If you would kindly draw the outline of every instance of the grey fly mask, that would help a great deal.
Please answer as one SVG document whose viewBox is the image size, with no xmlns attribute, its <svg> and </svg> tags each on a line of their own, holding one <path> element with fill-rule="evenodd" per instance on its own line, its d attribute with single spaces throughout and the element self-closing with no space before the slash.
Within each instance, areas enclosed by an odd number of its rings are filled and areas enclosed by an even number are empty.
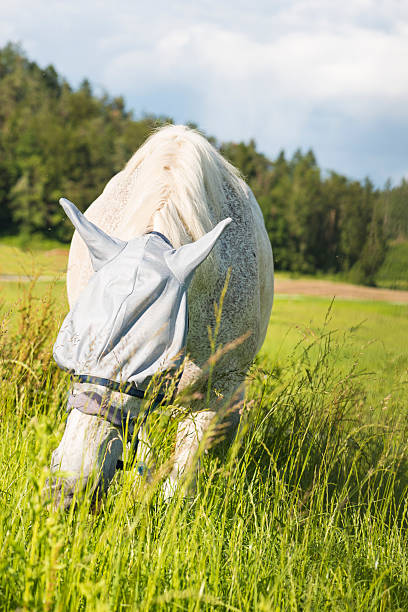
<svg viewBox="0 0 408 612">
<path fill-rule="evenodd" d="M 126 242 L 109 236 L 91 222 L 69 200 L 61 199 L 60 203 L 87 246 L 95 273 L 64 320 L 54 346 L 54 358 L 60 368 L 67 370 L 80 382 L 92 382 L 142 398 L 153 376 L 177 372 L 184 360 L 188 327 L 187 291 L 196 269 L 206 258 L 231 219 L 224 219 L 211 231 L 195 242 L 174 249 L 165 236 L 154 231 Z M 88 412 L 92 410 L 92 400 L 100 405 L 100 395 L 88 394 Z M 71 407 L 82 408 L 74 403 Z"/>
</svg>

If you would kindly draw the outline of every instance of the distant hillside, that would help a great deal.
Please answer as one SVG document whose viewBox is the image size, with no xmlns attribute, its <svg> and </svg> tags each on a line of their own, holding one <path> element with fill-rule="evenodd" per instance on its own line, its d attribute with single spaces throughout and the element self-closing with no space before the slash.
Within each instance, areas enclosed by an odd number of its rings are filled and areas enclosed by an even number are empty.
<svg viewBox="0 0 408 612">
<path fill-rule="evenodd" d="M 56 202 L 63 193 L 84 209 L 95 199 L 111 176 L 119 170 L 155 127 L 171 120 L 167 117 L 144 116 L 136 120 L 126 108 L 123 97 L 95 96 L 87 79 L 76 90 L 50 66 L 42 68 L 27 58 L 21 48 L 10 43 L 0 50 L 0 231 L 2 235 L 21 234 L 26 237 L 39 234 L 62 241 L 68 241 L 72 231 Z M 376 190 L 368 179 L 363 182 L 352 181 L 334 172 L 322 174 L 312 151 L 298 151 L 288 160 L 283 150 L 274 161 L 258 152 L 254 140 L 247 143 L 219 143 L 212 137 L 212 142 L 240 169 L 252 188 L 261 206 L 274 251 L 277 269 L 310 273 L 317 271 L 348 274 L 356 282 L 373 283 L 386 255 L 388 242 L 408 238 L 408 184 L 404 181 L 397 187 L 388 186 L 382 191 Z"/>
<path fill-rule="evenodd" d="M 408 290 L 408 241 L 391 244 L 388 249 L 383 263 L 376 274 L 376 285 L 393 289 Z"/>
</svg>

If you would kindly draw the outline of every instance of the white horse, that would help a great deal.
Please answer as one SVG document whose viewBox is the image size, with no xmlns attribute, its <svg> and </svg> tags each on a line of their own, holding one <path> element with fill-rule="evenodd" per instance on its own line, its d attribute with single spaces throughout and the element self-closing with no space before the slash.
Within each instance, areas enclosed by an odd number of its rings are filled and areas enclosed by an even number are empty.
<svg viewBox="0 0 408 612">
<path fill-rule="evenodd" d="M 164 493 L 169 498 L 195 458 L 202 438 L 227 408 L 243 397 L 243 381 L 247 370 L 264 341 L 273 301 L 273 262 L 271 248 L 260 209 L 251 191 L 239 174 L 200 133 L 184 126 L 168 125 L 155 132 L 133 156 L 124 169 L 111 179 L 102 193 L 87 210 L 85 216 L 120 244 L 153 231 L 165 236 L 175 249 L 199 239 L 228 216 L 233 221 L 216 243 L 211 253 L 199 267 L 188 290 L 189 321 L 184 369 L 178 385 L 178 392 L 194 386 L 195 393 L 186 418 L 179 424 L 172 468 L 164 485 Z M 91 475 L 99 474 L 96 481 L 99 489 L 106 489 L 115 472 L 117 462 L 123 451 L 122 431 L 118 425 L 95 414 L 83 413 L 75 407 L 75 397 L 84 392 L 106 394 L 107 390 L 103 385 L 83 381 L 73 383 L 72 396 L 73 400 L 64 435 L 59 446 L 53 454 L 51 469 L 70 473 L 56 487 L 57 502 L 64 484 L 64 505 L 69 507 L 76 488 L 85 486 Z M 93 272 L 89 250 L 76 231 L 71 244 L 67 276 L 68 300 L 72 310 L 90 282 Z M 214 330 L 216 323 L 214 304 L 219 302 L 229 273 L 230 277 L 223 301 L 222 314 L 217 336 L 217 344 L 225 346 L 231 343 L 231 350 L 225 352 L 216 363 L 211 379 L 212 395 L 207 394 L 207 379 L 204 370 L 212 351 L 208 329 Z M 141 412 L 141 400 L 114 390 L 109 390 L 109 400 L 120 405 L 124 414 Z M 149 422 L 148 418 L 139 431 L 139 458 L 150 468 L 155 467 L 149 440 Z M 239 415 L 231 409 L 228 422 L 232 430 L 237 426 Z"/>
</svg>

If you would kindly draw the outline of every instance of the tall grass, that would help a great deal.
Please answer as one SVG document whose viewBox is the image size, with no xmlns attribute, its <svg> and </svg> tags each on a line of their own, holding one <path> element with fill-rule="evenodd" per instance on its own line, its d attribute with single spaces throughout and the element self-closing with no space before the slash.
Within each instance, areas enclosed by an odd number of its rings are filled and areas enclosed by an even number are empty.
<svg viewBox="0 0 408 612">
<path fill-rule="evenodd" d="M 231 447 L 204 454 L 196 496 L 184 500 L 182 488 L 169 503 L 163 500 L 158 479 L 150 486 L 130 469 L 117 474 L 98 513 L 90 512 L 90 498 L 84 497 L 70 512 L 52 511 L 41 493 L 49 473 L 50 453 L 57 446 L 64 427 L 63 405 L 69 381 L 51 362 L 51 347 L 59 323 L 52 297 L 35 300 L 31 289 L 21 304 L 18 325 L 4 324 L 1 337 L 0 512 L 0 608 L 4 610 L 201 610 L 406 610 L 408 606 L 407 505 L 406 491 L 408 450 L 406 412 L 396 410 L 383 422 L 383 411 L 366 406 L 358 360 L 351 360 L 348 370 L 337 367 L 343 339 L 324 324 L 318 333 L 302 342 L 283 367 L 273 367 L 267 358 L 259 358 L 250 372 L 247 396 L 237 437 Z M 155 444 L 162 464 L 167 462 L 174 428 L 164 415 L 155 415 Z"/>
</svg>

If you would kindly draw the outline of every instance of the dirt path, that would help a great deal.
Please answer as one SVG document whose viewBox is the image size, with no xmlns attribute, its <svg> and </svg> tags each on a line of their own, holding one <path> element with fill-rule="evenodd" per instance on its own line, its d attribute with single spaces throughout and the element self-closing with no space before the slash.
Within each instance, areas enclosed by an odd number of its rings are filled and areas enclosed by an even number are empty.
<svg viewBox="0 0 408 612">
<path fill-rule="evenodd" d="M 305 279 L 285 279 L 275 278 L 275 294 L 318 296 L 332 298 L 363 300 L 383 301 L 397 303 L 408 303 L 408 291 L 399 291 L 387 289 L 382 289 L 321 280 Z M 32 279 L 28 276 L 8 275 L 0 275 L 0 282 L 26 282 Z M 49 281 L 56 277 L 48 276 L 39 276 L 38 281 Z"/>
<path fill-rule="evenodd" d="M 331 281 L 307 279 L 308 280 L 284 279 L 277 278 L 275 281 L 275 294 L 319 296 L 332 298 L 333 297 L 348 299 L 382 301 L 398 303 L 408 303 L 408 291 L 401 291 L 360 286 L 343 283 L 336 283 Z"/>
</svg>

